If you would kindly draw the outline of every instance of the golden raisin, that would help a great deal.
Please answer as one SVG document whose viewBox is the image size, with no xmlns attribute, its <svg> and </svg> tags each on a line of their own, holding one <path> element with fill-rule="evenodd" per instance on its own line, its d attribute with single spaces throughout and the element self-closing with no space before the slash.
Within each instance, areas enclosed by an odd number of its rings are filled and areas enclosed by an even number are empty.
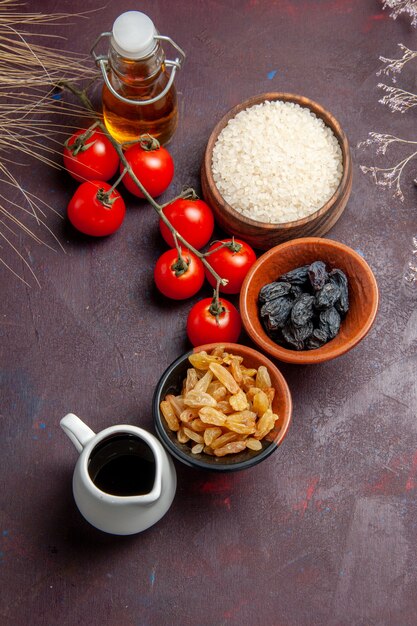
<svg viewBox="0 0 417 626">
<path fill-rule="evenodd" d="M 215 456 L 220 457 L 230 454 L 238 453 L 246 448 L 246 441 L 236 441 L 227 444 L 220 448 L 216 448 L 214 451 Z"/>
<path fill-rule="evenodd" d="M 197 371 L 193 368 L 188 368 L 185 383 L 185 394 L 186 394 L 194 388 L 198 380 Z"/>
<path fill-rule="evenodd" d="M 229 401 L 230 404 L 232 408 L 236 411 L 241 411 L 247 409 L 248 409 L 249 405 L 246 395 L 242 389 L 241 390 L 240 388 L 238 393 L 230 396 Z"/>
<path fill-rule="evenodd" d="M 171 405 L 174 411 L 175 415 L 179 418 L 181 413 L 185 409 L 185 405 L 182 397 L 180 396 L 175 396 L 171 394 L 168 394 L 165 398 L 165 400 L 169 402 Z"/>
<path fill-rule="evenodd" d="M 182 428 L 180 428 L 177 433 L 177 438 L 179 442 L 180 443 L 184 444 L 188 442 L 189 441 L 189 437 L 184 433 L 184 429 Z"/>
<path fill-rule="evenodd" d="M 175 431 L 179 431 L 180 425 L 177 417 L 175 414 L 171 404 L 165 400 L 160 403 L 160 408 L 161 412 L 167 423 L 170 430 Z"/>
<path fill-rule="evenodd" d="M 196 443 L 203 444 L 204 442 L 203 436 L 184 426 L 183 431 L 184 429 L 184 434 L 190 439 L 196 442 Z"/>
<path fill-rule="evenodd" d="M 189 427 L 196 432 L 204 432 L 207 427 L 207 423 L 206 425 L 200 418 L 196 418 L 188 424 Z"/>
<path fill-rule="evenodd" d="M 206 446 L 211 446 L 212 442 L 217 438 L 222 435 L 222 429 L 219 427 L 207 427 L 203 435 Z"/>
<path fill-rule="evenodd" d="M 270 406 L 270 402 L 268 396 L 263 390 L 259 390 L 259 392 L 254 395 L 253 399 L 252 408 L 254 412 L 259 416 L 257 417 L 262 417 L 267 410 Z"/>
<path fill-rule="evenodd" d="M 270 407 L 259 420 L 257 424 L 256 433 L 255 431 L 254 437 L 257 439 L 262 439 L 271 431 L 274 426 L 276 417 L 273 413 Z"/>
<path fill-rule="evenodd" d="M 226 368 L 221 365 L 217 363 L 210 363 L 209 367 L 216 377 L 226 388 L 230 393 L 234 394 L 238 393 L 240 388 L 238 384 L 235 380 L 230 372 Z"/>
<path fill-rule="evenodd" d="M 214 450 L 223 446 L 231 442 L 236 440 L 239 436 L 237 434 L 233 432 L 229 432 L 222 435 L 214 440 L 211 444 L 211 448 Z"/>
<path fill-rule="evenodd" d="M 204 375 L 203 377 L 198 380 L 194 387 L 194 391 L 199 392 L 207 392 L 207 390 L 211 382 L 213 377 L 213 373 L 212 372 L 208 370 Z"/>
<path fill-rule="evenodd" d="M 193 409 L 187 408 L 181 413 L 180 417 L 180 421 L 184 423 L 189 423 L 198 417 L 198 409 Z"/>
<path fill-rule="evenodd" d="M 254 451 L 258 451 L 262 449 L 262 443 L 258 440 L 253 438 L 249 438 L 247 439 L 246 440 L 246 447 Z"/>
<path fill-rule="evenodd" d="M 206 351 L 202 351 L 198 353 L 191 354 L 188 358 L 190 362 L 196 369 L 205 370 L 209 369 L 209 365 L 212 363 L 221 363 L 222 359 L 218 356 L 208 355 Z"/>
<path fill-rule="evenodd" d="M 256 386 L 262 389 L 267 389 L 265 388 L 271 387 L 271 381 L 269 373 L 266 367 L 261 365 L 258 369 L 256 376 Z"/>
<path fill-rule="evenodd" d="M 185 397 L 184 402 L 186 406 L 193 408 L 203 407 L 206 406 L 211 407 L 215 407 L 217 404 L 216 400 L 211 396 L 205 392 L 200 392 L 191 390 Z"/>
<path fill-rule="evenodd" d="M 204 407 L 199 410 L 199 416 L 201 420 L 205 423 L 216 426 L 223 426 L 226 420 L 226 415 L 220 411 L 214 408 L 210 407 Z"/>
</svg>

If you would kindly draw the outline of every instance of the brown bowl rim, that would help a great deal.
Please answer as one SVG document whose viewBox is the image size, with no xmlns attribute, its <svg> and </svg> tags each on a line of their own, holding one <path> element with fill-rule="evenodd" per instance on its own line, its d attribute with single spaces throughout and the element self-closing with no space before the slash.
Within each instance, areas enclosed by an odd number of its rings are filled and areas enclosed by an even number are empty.
<svg viewBox="0 0 417 626">
<path fill-rule="evenodd" d="M 278 229 L 289 230 L 303 226 L 319 218 L 330 210 L 347 185 L 352 174 L 352 166 L 349 143 L 346 135 L 337 118 L 320 104 L 311 99 L 301 95 L 287 92 L 267 92 L 247 99 L 231 108 L 218 122 L 210 134 L 203 160 L 204 174 L 207 180 L 207 184 L 217 203 L 237 219 L 247 225 L 261 229 L 274 230 Z M 333 194 L 325 204 L 314 212 L 298 220 L 279 223 L 263 222 L 249 218 L 235 209 L 223 198 L 217 187 L 212 174 L 212 156 L 213 148 L 221 131 L 227 125 L 228 121 L 247 108 L 261 103 L 267 100 L 278 100 L 294 102 L 316 113 L 312 106 L 321 113 L 323 121 L 330 127 L 337 138 L 342 151 L 343 163 L 343 173 L 338 186 Z M 209 147 L 213 137 L 212 148 Z"/>
<path fill-rule="evenodd" d="M 271 356 L 281 361 L 293 364 L 305 365 L 322 363 L 338 357 L 346 353 L 358 344 L 368 333 L 374 323 L 379 304 L 379 291 L 376 279 L 370 267 L 364 258 L 349 246 L 334 240 L 317 237 L 307 237 L 294 239 L 275 246 L 260 256 L 251 268 L 245 278 L 240 292 L 239 305 L 243 326 L 250 337 L 259 347 Z M 307 245 L 318 244 L 328 248 L 343 250 L 349 256 L 354 257 L 362 268 L 371 286 L 373 296 L 371 310 L 365 322 L 357 333 L 343 344 L 330 353 L 321 351 L 322 347 L 308 351 L 299 351 L 288 349 L 278 345 L 264 333 L 265 337 L 257 332 L 253 326 L 247 307 L 249 286 L 254 275 L 267 261 L 279 251 L 301 244 Z"/>
</svg>

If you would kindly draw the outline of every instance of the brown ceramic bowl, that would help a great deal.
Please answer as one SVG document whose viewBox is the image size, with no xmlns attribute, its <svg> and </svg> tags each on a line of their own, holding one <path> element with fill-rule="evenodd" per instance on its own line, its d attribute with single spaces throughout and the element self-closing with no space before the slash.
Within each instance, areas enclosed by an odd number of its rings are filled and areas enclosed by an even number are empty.
<svg viewBox="0 0 417 626">
<path fill-rule="evenodd" d="M 333 359 L 349 351 L 365 337 L 373 324 L 377 311 L 379 298 L 376 280 L 366 261 L 354 250 L 343 244 L 332 240 L 317 238 L 304 238 L 290 241 L 275 247 L 262 255 L 251 268 L 243 283 L 240 295 L 240 310 L 244 327 L 251 338 L 261 349 L 273 357 L 285 362 L 297 364 L 316 364 Z M 322 347 L 312 350 L 297 351 L 280 346 L 267 335 L 261 322 L 258 305 L 259 290 L 265 285 L 276 280 L 284 273 L 301 266 L 309 264 L 317 260 L 323 260 L 330 269 L 339 268 L 346 273 L 349 284 L 349 310 L 341 325 L 338 335 Z"/>
<path fill-rule="evenodd" d="M 180 357 L 170 365 L 160 379 L 154 394 L 153 403 L 153 412 L 156 431 L 163 444 L 174 457 L 186 465 L 207 470 L 224 472 L 242 470 L 253 466 L 262 461 L 275 451 L 284 439 L 290 426 L 292 411 L 292 402 L 289 389 L 283 376 L 278 369 L 266 356 L 251 348 L 242 345 L 230 343 L 222 343 L 226 351 L 243 357 L 243 364 L 250 368 L 257 368 L 261 365 L 267 366 L 270 375 L 272 385 L 276 391 L 272 406 L 274 411 L 279 417 L 274 428 L 262 442 L 262 448 L 259 452 L 247 449 L 239 453 L 220 457 L 210 456 L 204 453 L 192 454 L 189 444 L 180 444 L 177 439 L 176 434 L 169 429 L 159 407 L 162 401 L 168 393 L 179 394 L 187 371 L 190 366 L 188 359 L 190 354 L 204 350 L 210 353 L 218 344 L 214 343 L 197 347 Z"/>
<path fill-rule="evenodd" d="M 201 173 L 201 179 L 203 195 L 207 203 L 212 207 L 217 221 L 221 228 L 228 233 L 244 240 L 256 248 L 266 250 L 278 244 L 291 239 L 308 236 L 322 236 L 335 224 L 346 207 L 352 188 L 352 164 L 348 140 L 339 123 L 333 115 L 318 104 L 305 97 L 287 93 L 266 93 L 251 98 L 232 108 L 216 125 L 209 138 L 204 157 Z M 215 184 L 212 173 L 212 157 L 213 149 L 219 135 L 230 119 L 234 118 L 241 111 L 267 100 L 278 100 L 294 102 L 303 107 L 307 107 L 320 118 L 331 128 L 339 142 L 342 152 L 344 170 L 340 183 L 334 194 L 322 207 L 312 214 L 302 219 L 290 222 L 274 224 L 257 221 L 244 216 L 229 205 L 221 195 Z"/>
</svg>

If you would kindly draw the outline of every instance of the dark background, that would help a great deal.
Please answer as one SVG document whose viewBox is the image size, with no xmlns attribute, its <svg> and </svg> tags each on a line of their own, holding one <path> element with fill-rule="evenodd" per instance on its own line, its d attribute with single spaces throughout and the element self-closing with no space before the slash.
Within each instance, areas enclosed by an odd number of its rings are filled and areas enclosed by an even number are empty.
<svg viewBox="0 0 417 626">
<path fill-rule="evenodd" d="M 113 2 L 84 20 L 71 19 L 68 27 L 51 27 L 69 39 L 49 41 L 51 45 L 87 53 L 92 42 L 123 10 L 138 9 L 150 15 L 160 32 L 171 36 L 187 53 L 187 62 L 176 83 L 181 96 L 181 124 L 170 146 L 177 170 L 166 200 L 188 183 L 199 189 L 199 170 L 205 145 L 214 125 L 230 107 L 257 93 L 276 90 L 300 93 L 320 102 L 339 119 L 350 140 L 354 162 L 353 192 L 343 216 L 327 236 L 349 245 L 363 254 L 377 277 L 381 298 L 379 314 L 370 335 L 350 353 L 334 361 L 310 367 L 279 365 L 289 384 L 294 400 L 293 424 L 284 445 L 265 462 L 245 472 L 224 476 L 197 472 L 177 464 L 178 491 L 172 508 L 159 524 L 142 534 L 126 538 L 106 535 L 89 526 L 74 507 L 70 480 L 78 454 L 59 427 L 60 417 L 72 410 L 97 431 L 117 423 L 131 423 L 153 431 L 151 401 L 154 388 L 164 368 L 189 347 L 185 332 L 185 318 L 193 302 L 211 293 L 208 288 L 186 303 L 167 302 L 154 291 L 152 272 L 154 263 L 165 248 L 151 207 L 128 196 L 128 213 L 122 228 L 113 236 L 96 242 L 76 235 L 66 223 L 50 213 L 47 223 L 65 246 L 65 252 L 53 252 L 21 236 L 19 245 L 42 285 L 26 287 L 5 269 L 1 271 L 1 397 L 0 620 L 3 624 L 153 626 L 261 625 L 266 626 L 410 626 L 417 623 L 416 611 L 417 315 L 415 304 L 401 291 L 401 278 L 416 225 L 415 164 L 407 170 L 403 185 L 405 200 L 402 204 L 359 172 L 359 164 L 372 165 L 375 157 L 355 147 L 371 131 L 388 132 L 415 139 L 415 112 L 393 114 L 379 102 L 379 55 L 395 57 L 399 41 L 416 50 L 416 33 L 405 19 L 391 20 L 378 0 L 312 0 L 188 1 L 148 0 L 139 3 Z M 61 215 L 77 184 L 64 174 L 37 163 L 19 174 L 32 192 L 49 201 Z M 73 12 L 100 7 L 99 1 L 29 2 L 26 11 Z M 398 79 L 403 88 L 416 91 L 415 68 Z M 32 284 L 29 272 L 20 264 L 19 271 Z M 3 258 L 12 262 L 11 252 L 4 246 Z"/>
</svg>

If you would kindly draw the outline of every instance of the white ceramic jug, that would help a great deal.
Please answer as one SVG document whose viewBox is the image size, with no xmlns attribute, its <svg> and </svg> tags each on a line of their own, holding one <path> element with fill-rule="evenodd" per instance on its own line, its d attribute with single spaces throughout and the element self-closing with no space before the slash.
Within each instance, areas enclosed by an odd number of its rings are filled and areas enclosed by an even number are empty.
<svg viewBox="0 0 417 626">
<path fill-rule="evenodd" d="M 60 425 L 71 440 L 80 454 L 73 476 L 73 493 L 78 508 L 87 521 L 100 530 L 113 534 L 126 535 L 141 532 L 159 521 L 168 510 L 173 500 L 176 489 L 176 473 L 172 460 L 166 453 L 159 441 L 150 433 L 140 428 L 129 425 L 118 425 L 110 427 L 96 434 L 76 416 L 70 413 L 61 420 Z"/>
</svg>

